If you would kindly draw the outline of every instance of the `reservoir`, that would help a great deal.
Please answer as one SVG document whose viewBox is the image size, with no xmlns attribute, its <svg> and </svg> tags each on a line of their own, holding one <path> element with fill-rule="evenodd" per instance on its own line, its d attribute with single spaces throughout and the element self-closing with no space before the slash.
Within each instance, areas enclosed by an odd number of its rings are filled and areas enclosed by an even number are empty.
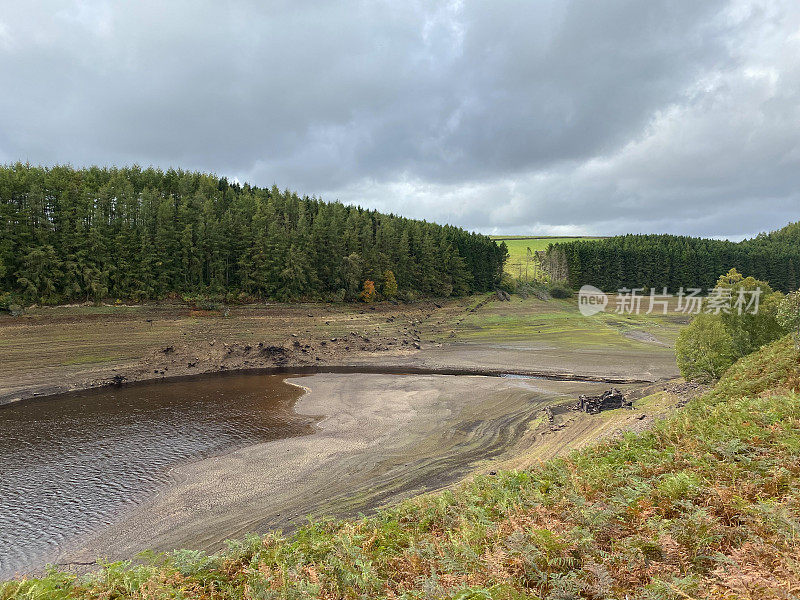
<svg viewBox="0 0 800 600">
<path fill-rule="evenodd" d="M 515 468 L 560 452 L 592 434 L 593 422 L 579 419 L 565 431 L 550 436 L 545 407 L 584 394 L 599 393 L 606 383 L 442 374 L 361 373 L 348 371 L 295 374 L 233 373 L 78 392 L 0 407 L 0 579 L 37 571 L 50 561 L 63 569 L 86 570 L 99 558 L 124 561 L 145 550 L 166 551 L 177 548 L 215 551 L 225 547 L 225 540 L 278 529 L 289 532 L 313 518 L 356 516 L 420 493 L 452 485 L 478 468 L 488 470 L 489 461 L 512 460 L 507 466 Z"/>
<path fill-rule="evenodd" d="M 291 408 L 303 389 L 285 382 L 282 375 L 234 375 L 91 390 L 0 407 L 0 577 L 6 577 L 51 558 L 65 541 L 111 522 L 117 512 L 151 493 L 168 480 L 171 467 L 256 443 L 309 433 L 313 430 L 313 419 L 296 414 Z"/>
</svg>

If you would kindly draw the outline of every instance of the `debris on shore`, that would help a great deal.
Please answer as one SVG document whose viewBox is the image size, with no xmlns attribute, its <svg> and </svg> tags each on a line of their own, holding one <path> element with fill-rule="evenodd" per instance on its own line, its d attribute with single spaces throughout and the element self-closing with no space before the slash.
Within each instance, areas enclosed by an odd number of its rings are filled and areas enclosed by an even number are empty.
<svg viewBox="0 0 800 600">
<path fill-rule="evenodd" d="M 580 395 L 578 403 L 573 409 L 585 412 L 588 414 L 598 414 L 604 410 L 608 410 L 631 406 L 631 402 L 626 400 L 622 392 L 615 388 L 604 392 L 599 396 L 592 396 Z"/>
</svg>

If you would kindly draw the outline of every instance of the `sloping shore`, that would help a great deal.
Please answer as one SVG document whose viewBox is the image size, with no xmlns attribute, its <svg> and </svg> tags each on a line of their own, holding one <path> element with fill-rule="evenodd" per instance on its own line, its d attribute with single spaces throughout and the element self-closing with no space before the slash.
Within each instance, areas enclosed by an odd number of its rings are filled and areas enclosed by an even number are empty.
<svg viewBox="0 0 800 600">
<path fill-rule="evenodd" d="M 413 305 L 274 305 L 233 307 L 229 313 L 202 313 L 172 304 L 132 306 L 81 306 L 32 309 L 21 317 L 0 316 L 0 350 L 3 354 L 3 369 L 0 373 L 0 404 L 41 396 L 116 384 L 246 370 L 273 372 L 303 369 L 316 370 L 354 368 L 361 370 L 484 374 L 513 373 L 561 378 L 577 378 L 610 382 L 654 381 L 677 376 L 673 353 L 660 339 L 672 340 L 680 324 L 665 318 L 644 316 L 639 320 L 612 318 L 587 323 L 573 303 L 531 300 L 497 303 L 470 297 L 441 304 L 426 302 Z M 642 328 L 659 343 L 638 342 L 625 334 Z"/>
<path fill-rule="evenodd" d="M 175 468 L 170 475 L 171 483 L 151 499 L 119 516 L 117 522 L 87 538 L 60 558 L 60 562 L 90 562 L 99 557 L 114 559 L 128 558 L 145 549 L 167 550 L 178 547 L 211 550 L 222 547 L 224 540 L 271 529 L 290 528 L 305 521 L 306 516 L 352 515 L 401 498 L 454 483 L 483 462 L 506 457 L 530 431 L 541 424 L 544 407 L 563 397 L 603 388 L 602 384 L 460 376 L 414 375 L 320 374 L 289 380 L 309 390 L 294 407 L 301 414 L 320 416 L 317 433 L 257 445 Z"/>
</svg>

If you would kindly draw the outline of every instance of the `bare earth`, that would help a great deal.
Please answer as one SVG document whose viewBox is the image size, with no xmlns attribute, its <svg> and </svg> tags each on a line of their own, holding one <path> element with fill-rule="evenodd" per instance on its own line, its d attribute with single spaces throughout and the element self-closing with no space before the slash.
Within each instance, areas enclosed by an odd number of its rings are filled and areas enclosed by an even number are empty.
<svg viewBox="0 0 800 600">
<path fill-rule="evenodd" d="M 373 373 L 319 373 L 289 380 L 309 390 L 297 403 L 296 411 L 320 418 L 317 433 L 253 446 L 172 469 L 170 485 L 105 528 L 68 546 L 58 562 L 91 562 L 100 557 L 124 559 L 146 549 L 166 550 L 179 547 L 214 550 L 225 540 L 277 528 L 292 528 L 309 516 L 350 516 L 414 494 L 451 485 L 471 473 L 526 466 L 628 428 L 643 428 L 680 402 L 679 394 L 664 392 L 647 398 L 635 411 L 617 410 L 593 417 L 564 409 L 579 393 L 597 393 L 611 386 L 603 380 L 624 382 L 618 387 L 631 391 L 649 381 L 656 392 L 677 375 L 671 346 L 682 321 L 671 316 L 640 318 L 610 315 L 592 321 L 578 315 L 575 303 L 516 299 L 509 302 L 469 298 L 455 301 L 402 306 L 273 305 L 232 309 L 229 314 L 198 314 L 179 306 L 125 307 L 69 307 L 32 310 L 22 318 L 0 317 L 0 347 L 4 362 L 0 377 L 0 403 L 70 389 L 237 369 L 286 369 L 348 366 Z M 381 370 L 400 372 L 516 373 L 572 376 L 601 382 L 427 374 L 379 374 Z"/>
</svg>

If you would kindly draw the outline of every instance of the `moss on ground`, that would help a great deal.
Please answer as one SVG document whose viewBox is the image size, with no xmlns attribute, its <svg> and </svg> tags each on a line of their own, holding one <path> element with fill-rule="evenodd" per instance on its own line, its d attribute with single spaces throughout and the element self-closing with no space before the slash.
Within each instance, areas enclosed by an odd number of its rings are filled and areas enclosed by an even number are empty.
<svg viewBox="0 0 800 600">
<path fill-rule="evenodd" d="M 6 583 L 0 587 L 0 599 L 21 598 L 442 598 L 786 598 L 800 590 L 800 396 L 796 391 L 800 377 L 800 356 L 791 341 L 785 338 L 736 363 L 714 389 L 643 434 L 629 434 L 530 469 L 477 478 L 451 491 L 421 496 L 364 519 L 312 523 L 288 537 L 275 533 L 231 543 L 228 551 L 213 556 L 187 550 L 149 557 L 145 564 L 114 563 L 91 575 L 80 577 L 54 572 L 43 578 Z"/>
<path fill-rule="evenodd" d="M 465 341 L 490 341 L 511 342 L 525 340 L 571 349 L 606 347 L 611 348 L 661 350 L 668 352 L 685 320 L 674 315 L 648 314 L 629 315 L 605 312 L 587 317 L 580 314 L 576 300 L 554 300 L 544 301 L 533 298 L 523 299 L 514 296 L 510 302 L 495 302 L 488 306 L 469 313 L 455 325 L 456 338 Z M 646 332 L 663 345 L 637 339 L 631 332 Z"/>
</svg>

